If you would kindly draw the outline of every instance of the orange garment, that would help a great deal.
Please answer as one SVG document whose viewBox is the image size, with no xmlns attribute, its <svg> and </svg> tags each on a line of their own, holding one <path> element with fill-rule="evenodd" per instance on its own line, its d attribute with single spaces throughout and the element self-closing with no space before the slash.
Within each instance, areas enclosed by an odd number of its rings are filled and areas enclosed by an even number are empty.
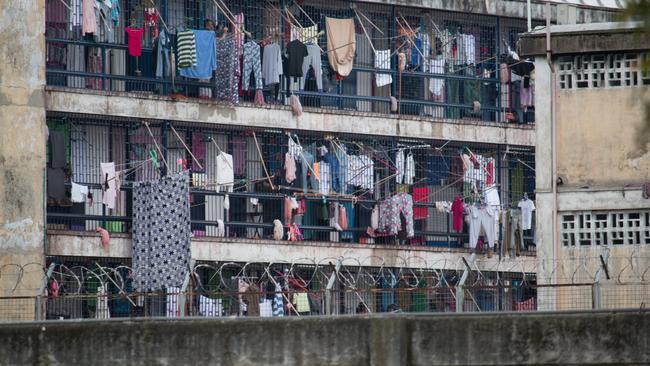
<svg viewBox="0 0 650 366">
<path fill-rule="evenodd" d="M 316 162 L 313 164 L 313 168 L 315 176 L 318 181 L 320 181 L 320 166 L 318 162 Z"/>
</svg>

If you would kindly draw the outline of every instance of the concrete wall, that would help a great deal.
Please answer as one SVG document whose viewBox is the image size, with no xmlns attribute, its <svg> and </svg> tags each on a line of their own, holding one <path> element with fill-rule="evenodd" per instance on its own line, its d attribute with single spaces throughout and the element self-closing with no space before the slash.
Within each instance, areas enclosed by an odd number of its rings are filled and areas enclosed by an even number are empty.
<svg viewBox="0 0 650 366">
<path fill-rule="evenodd" d="M 0 296 L 33 295 L 41 280 L 44 257 L 43 245 L 45 140 L 45 114 L 43 93 L 45 81 L 44 1 L 19 1 L 1 0 L 0 35 Z M 21 281 L 14 291 L 17 280 Z M 27 265 L 23 270 L 19 267 Z"/>
<path fill-rule="evenodd" d="M 61 89 L 50 88 L 46 93 L 47 110 L 54 112 L 80 113 L 132 118 L 159 119 L 174 121 L 221 124 L 246 127 L 258 127 L 297 130 L 326 131 L 337 133 L 348 133 L 462 141 L 467 141 L 528 146 L 534 146 L 534 126 L 437 119 L 427 118 L 398 118 L 394 115 L 358 112 L 330 111 L 324 109 L 306 108 L 302 116 L 298 118 L 294 117 L 287 106 L 256 107 L 249 105 L 234 106 L 210 101 L 171 101 L 168 97 L 144 96 L 140 94 L 95 92 L 87 90 Z"/>
<path fill-rule="evenodd" d="M 44 323 L 6 324 L 0 327 L 0 358 L 6 366 L 105 365 L 292 365 L 604 365 L 647 365 L 650 361 L 650 312 L 639 311 L 608 313 L 449 315 L 400 315 L 323 318 L 220 319 L 77 321 L 59 321 Z"/>
<path fill-rule="evenodd" d="M 191 245 L 192 258 L 198 261 L 209 261 L 260 262 L 280 262 L 313 265 L 326 265 L 337 258 L 344 258 L 344 264 L 351 266 L 365 266 L 403 268 L 431 268 L 457 270 L 464 270 L 463 257 L 469 260 L 470 255 L 469 250 L 440 248 L 426 248 L 380 245 L 353 245 L 342 243 L 305 242 L 298 244 L 293 242 L 264 240 L 249 241 L 225 238 L 194 238 Z M 99 236 L 92 234 L 81 234 L 70 232 L 65 234 L 48 234 L 48 255 L 57 256 L 130 258 L 132 254 L 132 241 L 128 235 L 117 234 L 112 237 L 109 247 L 105 249 L 101 246 Z M 496 256 L 490 259 L 480 254 L 475 265 L 482 271 L 524 272 L 529 273 L 535 272 L 536 260 L 534 256 L 527 256 L 499 261 Z"/>
<path fill-rule="evenodd" d="M 527 19 L 526 0 L 511 0 L 507 1 L 499 0 L 407 0 L 365 0 L 364 2 L 407 6 L 412 7 L 418 7 L 430 9 L 440 9 L 467 13 L 486 14 L 507 17 Z M 552 20 L 560 24 L 567 24 L 612 21 L 615 17 L 615 12 L 608 10 L 571 6 L 564 4 L 552 4 Z M 532 1 L 531 10 L 531 15 L 533 19 L 542 20 L 545 18 L 545 7 L 543 1 Z"/>
<path fill-rule="evenodd" d="M 597 88 L 580 90 L 559 90 L 557 98 L 557 119 L 558 173 L 564 180 L 564 186 L 580 187 L 591 186 L 620 187 L 629 183 L 639 183 L 650 180 L 650 141 L 644 146 L 637 145 L 637 135 L 641 133 L 645 120 L 643 104 L 644 100 L 650 100 L 650 88 Z M 644 89 L 646 98 L 642 98 Z"/>
</svg>

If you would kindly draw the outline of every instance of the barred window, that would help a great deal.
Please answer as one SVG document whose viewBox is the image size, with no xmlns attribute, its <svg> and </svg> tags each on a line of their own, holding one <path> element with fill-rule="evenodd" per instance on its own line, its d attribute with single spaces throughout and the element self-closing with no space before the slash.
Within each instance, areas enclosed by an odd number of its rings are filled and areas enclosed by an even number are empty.
<svg viewBox="0 0 650 366">
<path fill-rule="evenodd" d="M 558 57 L 557 64 L 559 89 L 573 89 L 619 87 L 633 87 L 646 85 L 650 85 L 650 74 L 642 66 L 644 58 L 648 58 L 649 54 L 633 53 L 618 53 L 614 54 L 598 54 L 567 56 Z"/>
<path fill-rule="evenodd" d="M 650 245 L 650 211 L 617 211 L 613 212 L 601 211 L 594 211 L 590 212 L 573 212 L 561 213 L 561 233 L 563 246 L 568 247 L 602 245 L 638 245 L 643 244 Z"/>
</svg>

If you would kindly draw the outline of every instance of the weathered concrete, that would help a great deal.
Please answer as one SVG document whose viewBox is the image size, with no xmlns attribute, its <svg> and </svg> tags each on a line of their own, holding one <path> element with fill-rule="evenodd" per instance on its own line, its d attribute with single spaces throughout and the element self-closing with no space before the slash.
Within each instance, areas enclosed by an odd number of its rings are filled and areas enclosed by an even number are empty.
<svg viewBox="0 0 650 366">
<path fill-rule="evenodd" d="M 612 23 L 586 24 L 567 26 L 551 26 L 551 51 L 555 55 L 589 53 L 600 52 L 611 50 L 615 52 L 645 50 L 650 49 L 650 38 L 641 33 L 642 23 L 629 23 L 616 22 Z M 540 29 L 532 32 L 523 34 L 519 42 L 520 53 L 524 56 L 535 56 L 546 55 L 546 29 Z"/>
<path fill-rule="evenodd" d="M 594 313 L 455 315 L 401 315 L 322 318 L 183 319 L 88 321 L 57 321 L 45 323 L 22 323 L 6 324 L 0 327 L 0 357 L 7 366 L 104 365 L 285 365 L 601 365 L 647 365 L 650 361 L 650 313 L 646 311 L 632 312 Z"/>
<path fill-rule="evenodd" d="M 45 145 L 44 131 L 45 125 L 45 114 L 43 95 L 45 80 L 44 1 L 14 1 L 2 0 L 0 4 L 2 11 L 0 18 L 0 244 L 0 296 L 33 295 L 42 277 L 44 221 L 43 189 L 44 185 Z M 34 262 L 23 271 L 21 267 Z M 13 290 L 19 279 L 19 286 Z M 5 266 L 14 263 L 18 266 Z"/>
<path fill-rule="evenodd" d="M 199 100 L 173 101 L 166 97 L 128 93 L 109 93 L 86 90 L 49 88 L 46 92 L 47 111 L 117 116 L 116 117 L 156 119 L 201 123 L 209 123 L 245 127 L 257 127 L 298 130 L 362 134 L 461 141 L 466 141 L 527 146 L 534 146 L 534 126 L 514 124 L 488 123 L 479 121 L 451 120 L 427 118 L 409 118 L 383 114 L 307 108 L 301 117 L 295 118 L 287 106 L 270 106 L 262 107 L 245 104 L 235 107 L 231 105 Z"/>
<path fill-rule="evenodd" d="M 399 5 L 429 9 L 454 11 L 466 13 L 485 14 L 507 17 L 527 19 L 526 0 L 512 0 L 508 1 L 498 0 L 382 0 L 365 0 L 364 2 L 394 5 Z M 613 21 L 616 15 L 614 9 L 598 9 L 586 7 L 571 6 L 562 4 L 552 4 L 552 20 L 558 24 L 600 22 Z M 531 8 L 532 19 L 541 20 L 545 19 L 545 7 L 543 1 L 532 1 Z M 571 17 L 566 13 L 571 12 Z"/>
<path fill-rule="evenodd" d="M 336 258 L 344 258 L 344 265 L 357 266 L 420 268 L 431 268 L 457 270 L 465 269 L 461 257 L 469 258 L 470 250 L 426 247 L 357 244 L 309 242 L 297 243 L 293 242 L 265 240 L 248 241 L 241 239 L 217 238 L 193 238 L 191 248 L 192 258 L 198 261 L 271 262 L 280 262 L 313 265 L 325 265 Z M 72 232 L 57 234 L 48 234 L 48 255 L 57 256 L 130 258 L 132 254 L 132 241 L 129 236 L 122 234 L 112 236 L 109 248 L 103 248 L 100 243 L 100 237 L 92 233 L 82 235 Z M 499 261 L 496 255 L 489 260 L 484 255 L 479 255 L 475 265 L 482 271 L 496 271 L 533 273 L 536 269 L 536 260 L 534 256 L 525 256 Z"/>
<path fill-rule="evenodd" d="M 622 187 L 627 184 L 638 184 L 650 180 L 650 141 L 644 146 L 638 146 L 637 139 L 645 123 L 644 102 L 650 102 L 650 88 L 625 87 L 621 88 L 602 88 L 571 90 L 558 90 L 557 107 L 558 174 L 564 181 L 563 187 Z M 648 49 L 650 49 L 650 37 L 646 37 L 648 41 Z"/>
</svg>

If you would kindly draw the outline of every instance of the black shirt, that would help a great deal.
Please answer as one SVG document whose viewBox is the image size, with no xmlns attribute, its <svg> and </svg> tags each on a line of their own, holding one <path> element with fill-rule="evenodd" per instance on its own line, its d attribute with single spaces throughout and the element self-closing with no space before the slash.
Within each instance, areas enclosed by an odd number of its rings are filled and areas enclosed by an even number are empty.
<svg viewBox="0 0 650 366">
<path fill-rule="evenodd" d="M 293 40 L 287 44 L 286 53 L 288 58 L 286 67 L 284 71 L 284 75 L 291 77 L 302 77 L 303 75 L 302 68 L 304 59 L 308 54 L 306 46 L 302 42 L 298 40 Z"/>
</svg>

